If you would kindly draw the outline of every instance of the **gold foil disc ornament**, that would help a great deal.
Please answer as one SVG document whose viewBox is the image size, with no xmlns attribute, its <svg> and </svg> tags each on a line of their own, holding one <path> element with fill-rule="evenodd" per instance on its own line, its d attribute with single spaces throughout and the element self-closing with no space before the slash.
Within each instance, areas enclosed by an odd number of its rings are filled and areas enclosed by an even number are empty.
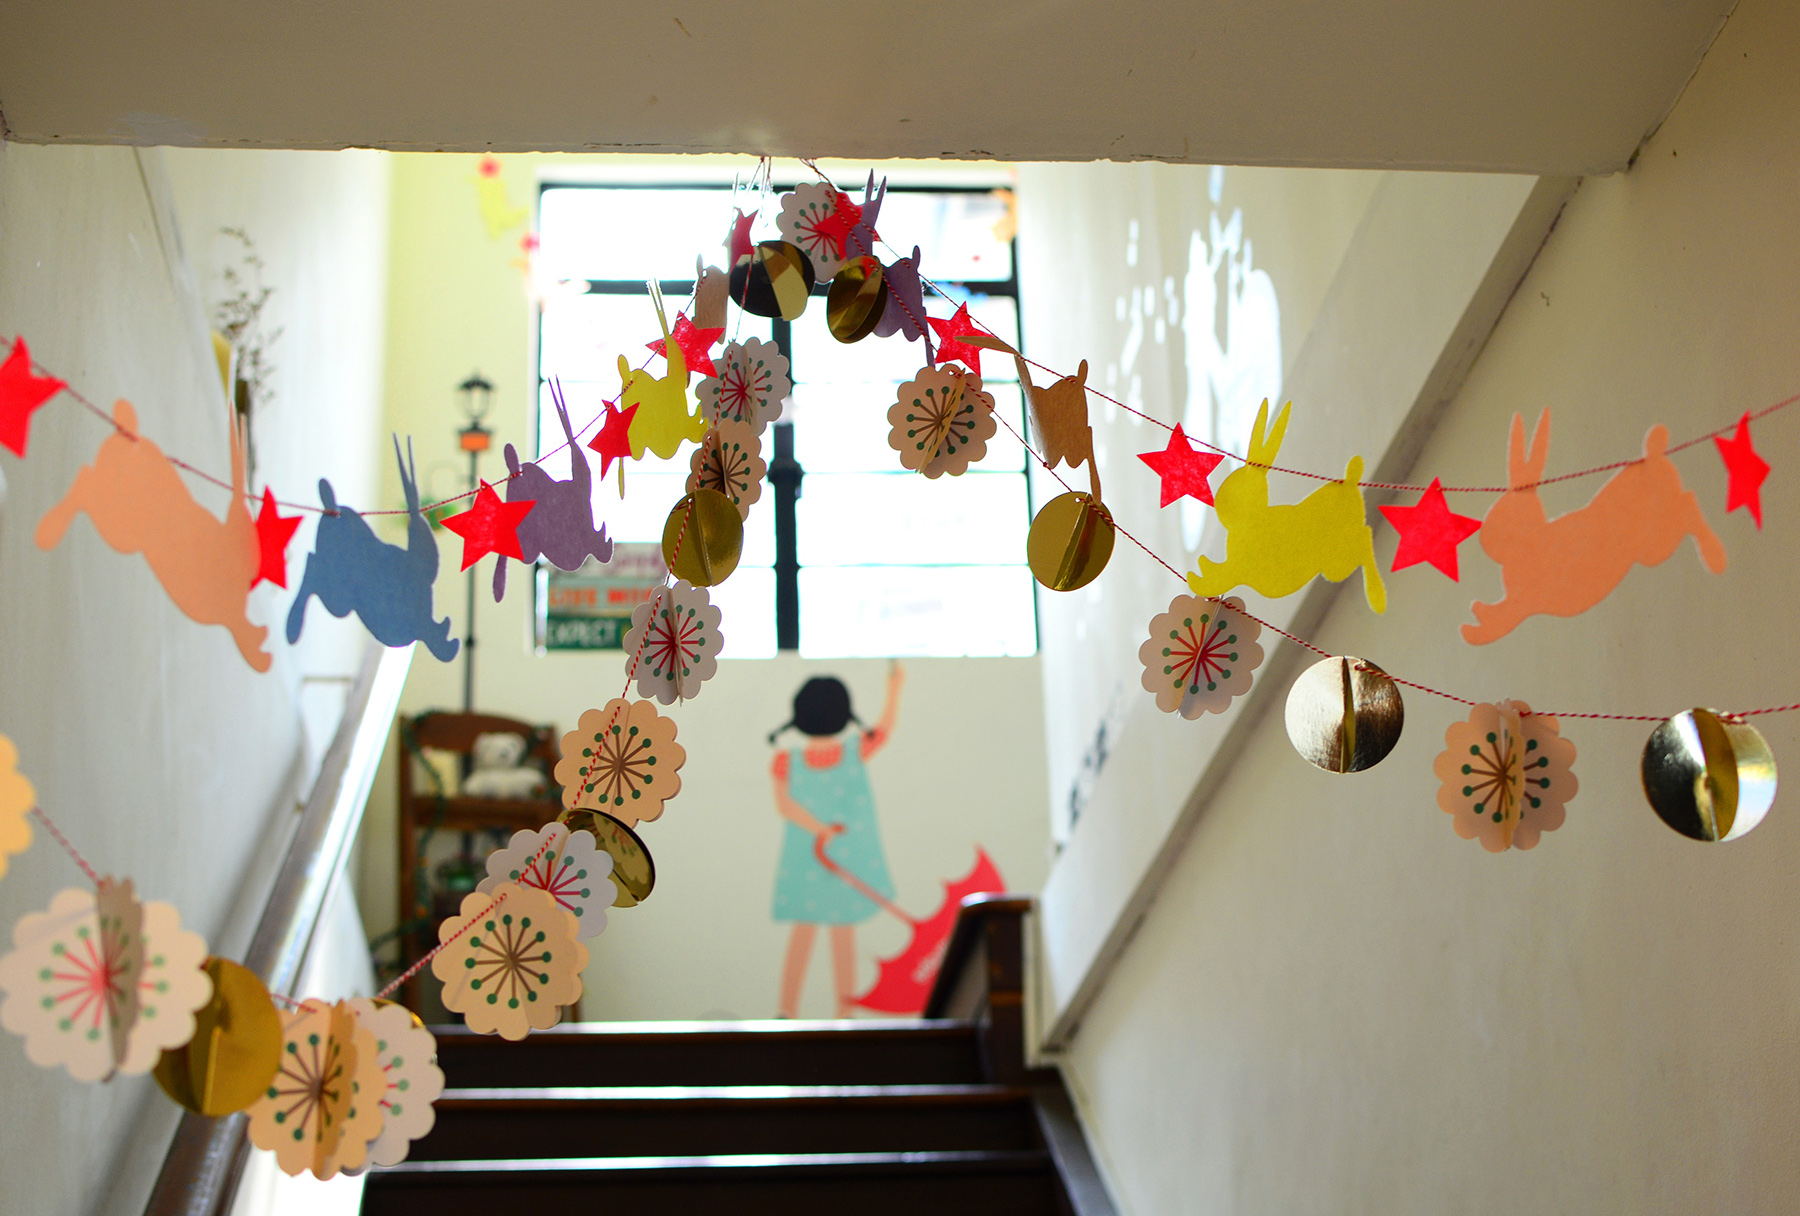
<svg viewBox="0 0 1800 1216">
<path fill-rule="evenodd" d="M 252 972 L 232 961 L 210 956 L 203 965 L 213 984 L 213 997 L 195 1013 L 195 1035 L 184 1047 L 163 1051 L 153 1071 L 157 1083 L 171 1099 L 188 1110 L 207 1116 L 221 1116 L 242 1110 L 260 1098 L 279 1067 L 283 1030 L 281 1020 L 264 985 Z"/>
<path fill-rule="evenodd" d="M 1641 776 L 1646 795 L 1654 811 L 1670 828 L 1692 839 L 1714 843 L 1739 839 L 1756 827 L 1771 808 L 1777 785 L 1776 765 L 1766 742 L 1755 728 L 1700 707 L 1666 719 L 1648 739 L 1641 760 Z"/>
<path fill-rule="evenodd" d="M 1339 774 L 1362 771 L 1374 766 L 1387 756 L 1403 733 L 1404 709 L 1398 687 L 1377 665 L 1353 656 L 1337 656 L 1320 661 L 1301 674 L 1290 689 L 1285 712 L 1286 728 L 1292 744 L 1302 757 L 1319 768 Z"/>
<path fill-rule="evenodd" d="M 799 247 L 784 241 L 766 241 L 757 245 L 731 268 L 729 279 L 730 297 L 746 311 L 761 316 L 793 321 L 802 315 L 815 282 L 815 272 L 809 258 Z"/>
<path fill-rule="evenodd" d="M 854 343 L 870 335 L 880 322 L 887 306 L 888 290 L 882 265 L 874 257 L 858 256 L 847 261 L 832 280 L 827 297 L 827 322 L 831 334 L 842 343 Z"/>
<path fill-rule="evenodd" d="M 666 567 L 677 576 L 696 586 L 709 587 L 723 582 L 735 569 L 740 559 L 743 539 L 743 521 L 731 499 L 716 490 L 698 487 L 679 501 L 668 516 L 662 538 L 663 555 Z"/>
<path fill-rule="evenodd" d="M 1070 591 L 1087 585 L 1105 569 L 1114 546 L 1115 528 L 1103 503 L 1090 493 L 1071 491 L 1054 498 L 1039 511 L 1028 532 L 1027 553 L 1030 568 L 1037 581 L 1051 590 Z"/>
<path fill-rule="evenodd" d="M 639 836 L 629 827 L 607 814 L 584 808 L 568 811 L 564 821 L 571 831 L 585 830 L 593 835 L 600 849 L 613 859 L 613 868 L 610 876 L 617 893 L 612 907 L 633 907 L 645 900 L 655 886 L 655 869 L 653 859 Z"/>
</svg>

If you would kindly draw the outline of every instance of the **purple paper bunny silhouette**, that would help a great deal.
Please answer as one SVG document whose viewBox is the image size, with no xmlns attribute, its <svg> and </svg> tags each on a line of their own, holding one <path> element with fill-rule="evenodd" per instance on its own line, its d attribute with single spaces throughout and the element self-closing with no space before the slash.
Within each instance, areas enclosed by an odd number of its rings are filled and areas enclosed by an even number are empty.
<svg viewBox="0 0 1800 1216">
<path fill-rule="evenodd" d="M 887 178 L 883 178 L 878 192 L 871 170 L 865 190 L 860 221 L 851 228 L 846 240 L 846 255 L 857 254 L 875 257 L 874 245 L 879 238 L 876 230 L 881 206 L 885 198 L 887 187 Z"/>
<path fill-rule="evenodd" d="M 537 504 L 516 529 L 523 562 L 533 562 L 541 556 L 562 570 L 576 570 L 591 556 L 601 562 L 610 561 L 614 544 L 606 535 L 604 525 L 594 530 L 592 507 L 592 477 L 583 446 L 576 442 L 559 381 L 550 381 L 554 404 L 567 439 L 571 463 L 571 479 L 557 482 L 533 462 L 521 467 L 513 444 L 505 445 L 504 456 L 511 475 L 507 485 L 506 502 L 532 501 Z M 493 576 L 493 596 L 498 603 L 505 593 L 507 557 L 498 555 Z"/>
<path fill-rule="evenodd" d="M 308 600 L 315 595 L 329 612 L 340 618 L 355 610 L 371 634 L 385 645 L 397 647 L 420 641 L 440 661 L 448 662 L 457 655 L 461 641 L 449 637 L 450 619 L 432 620 L 432 590 L 439 559 L 431 528 L 422 514 L 409 440 L 406 460 L 401 460 L 397 436 L 394 443 L 409 514 L 408 545 L 404 548 L 379 541 L 361 514 L 339 505 L 328 479 L 318 482 L 324 512 L 318 524 L 315 543 L 287 621 L 287 640 L 295 643 L 300 636 Z"/>
<path fill-rule="evenodd" d="M 888 298 L 883 315 L 872 333 L 883 338 L 900 332 L 908 341 L 924 339 L 928 363 L 934 363 L 930 332 L 925 324 L 926 314 L 919 271 L 920 249 L 916 245 L 911 256 L 900 258 L 885 269 Z"/>
</svg>

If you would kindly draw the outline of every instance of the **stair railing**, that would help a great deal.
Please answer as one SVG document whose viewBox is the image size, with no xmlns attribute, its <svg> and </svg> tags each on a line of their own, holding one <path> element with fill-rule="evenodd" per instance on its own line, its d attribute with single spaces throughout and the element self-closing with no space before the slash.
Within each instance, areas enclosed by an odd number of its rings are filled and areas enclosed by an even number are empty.
<svg viewBox="0 0 1800 1216">
<path fill-rule="evenodd" d="M 393 649 L 372 642 L 348 697 L 341 722 L 325 756 L 242 963 L 261 978 L 271 993 L 293 998 L 326 907 L 344 872 L 385 746 L 411 660 L 412 647 Z M 187 1113 L 182 1117 L 145 1210 L 146 1216 L 217 1216 L 229 1210 L 249 1151 L 244 1114 L 213 1118 Z"/>
</svg>

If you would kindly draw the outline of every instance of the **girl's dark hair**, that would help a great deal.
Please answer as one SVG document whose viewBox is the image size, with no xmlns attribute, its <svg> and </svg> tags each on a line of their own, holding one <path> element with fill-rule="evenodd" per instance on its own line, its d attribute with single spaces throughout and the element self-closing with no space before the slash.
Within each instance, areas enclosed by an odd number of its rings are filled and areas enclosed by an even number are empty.
<svg viewBox="0 0 1800 1216">
<path fill-rule="evenodd" d="M 811 737 L 827 737 L 838 734 L 851 721 L 863 726 L 853 711 L 849 690 L 836 677 L 822 676 L 808 679 L 794 696 L 792 718 L 768 736 L 771 746 L 782 732 L 791 727 Z"/>
</svg>

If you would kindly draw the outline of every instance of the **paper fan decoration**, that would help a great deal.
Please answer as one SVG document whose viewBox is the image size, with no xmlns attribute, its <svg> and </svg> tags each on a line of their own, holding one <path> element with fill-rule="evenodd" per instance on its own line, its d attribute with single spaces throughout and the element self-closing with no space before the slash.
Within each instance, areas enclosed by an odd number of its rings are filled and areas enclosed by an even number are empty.
<svg viewBox="0 0 1800 1216">
<path fill-rule="evenodd" d="M 1434 771 L 1441 783 L 1438 798 L 1440 808 L 1451 815 L 1457 836 L 1477 840 L 1490 852 L 1534 848 L 1543 832 L 1558 829 L 1565 821 L 1565 803 L 1574 797 L 1580 785 L 1571 770 L 1577 752 L 1572 742 L 1561 737 L 1555 717 L 1531 713 L 1525 702 L 1510 701 L 1474 705 L 1467 720 L 1452 724 L 1445 733 L 1446 749 L 1435 760 Z"/>
<path fill-rule="evenodd" d="M 685 487 L 688 494 L 702 487 L 724 494 L 737 507 L 740 517 L 747 519 L 750 506 L 759 500 L 766 471 L 757 428 L 742 422 L 717 423 L 701 441 L 690 459 L 690 474 Z"/>
<path fill-rule="evenodd" d="M 582 992 L 581 972 L 588 962 L 588 950 L 578 939 L 577 920 L 546 891 L 505 881 L 489 892 L 472 892 L 464 898 L 459 915 L 441 923 L 438 933 L 443 946 L 432 960 L 432 971 L 443 982 L 442 997 L 446 1009 L 462 1014 L 473 1031 L 518 1041 L 533 1029 L 546 1029 L 558 1023 L 561 1006 L 575 1004 Z"/>
<path fill-rule="evenodd" d="M 168 903 L 136 901 L 130 882 L 105 882 L 99 893 L 72 887 L 56 894 L 47 912 L 26 915 L 14 926 L 14 950 L 0 961 L 0 988 L 6 995 L 0 1007 L 0 1025 L 24 1038 L 28 1058 L 42 1067 L 64 1066 L 76 1080 L 98 1081 L 115 1073 L 138 1074 L 150 1071 L 163 1049 L 179 1047 L 193 1036 L 195 1011 L 209 1000 L 212 984 L 203 969 L 206 945 L 197 935 L 180 929 L 178 912 Z"/>
<path fill-rule="evenodd" d="M 359 998 L 347 1002 L 358 1021 L 373 1039 L 375 1056 L 386 1085 L 379 1103 L 382 1115 L 381 1133 L 367 1147 L 367 1164 L 391 1167 L 406 1158 L 412 1142 L 428 1134 L 435 1123 L 434 1103 L 444 1090 L 444 1075 L 436 1063 L 436 1040 L 408 1009 L 395 1004 Z"/>
<path fill-rule="evenodd" d="M 1141 684 L 1155 695 L 1158 709 L 1193 720 L 1205 713 L 1223 713 L 1234 698 L 1250 691 L 1253 673 L 1265 656 L 1257 640 L 1261 626 L 1243 614 L 1244 602 L 1237 596 L 1218 601 L 1183 595 L 1172 599 L 1168 611 L 1151 619 L 1149 639 L 1140 647 L 1139 658 L 1145 668 Z"/>
<path fill-rule="evenodd" d="M 891 426 L 889 443 L 900 455 L 901 465 L 933 479 L 944 474 L 959 475 L 985 455 L 987 440 L 998 432 L 993 414 L 994 398 L 983 391 L 980 376 L 948 368 L 923 368 L 915 379 L 900 386 L 897 402 L 887 413 Z"/>
<path fill-rule="evenodd" d="M 323 1181 L 343 1170 L 357 1170 L 367 1162 L 370 1144 L 383 1132 L 382 1100 L 387 1090 L 374 1035 L 360 1022 L 347 1000 L 332 1004 L 310 998 L 284 1014 L 281 1062 L 264 1095 L 247 1109 L 251 1143 L 274 1153 L 280 1169 L 292 1176 L 308 1170 Z"/>
<path fill-rule="evenodd" d="M 676 723 L 659 715 L 652 703 L 615 698 L 602 708 L 583 712 L 576 730 L 565 734 L 561 742 L 562 756 L 554 771 L 554 778 L 563 788 L 563 805 L 599 810 L 613 816 L 629 827 L 659 818 L 665 802 L 680 793 L 679 770 L 685 762 L 685 751 L 676 741 Z"/>
<path fill-rule="evenodd" d="M 9 857 L 28 848 L 33 837 L 28 815 L 37 802 L 33 785 L 17 768 L 18 752 L 12 740 L 0 734 L 0 878 L 6 874 Z"/>
<path fill-rule="evenodd" d="M 753 338 L 742 342 L 730 342 L 715 359 L 717 374 L 702 379 L 695 388 L 700 413 L 713 424 L 739 422 L 751 425 L 758 434 L 779 417 L 786 399 L 792 391 L 788 361 L 775 343 Z"/>
<path fill-rule="evenodd" d="M 637 687 L 640 694 L 666 704 L 696 696 L 703 682 L 717 672 L 717 654 L 722 645 L 720 608 L 712 605 L 707 591 L 678 579 L 671 586 L 658 588 L 645 603 L 636 606 L 622 642 L 624 653 L 636 656 Z"/>
<path fill-rule="evenodd" d="M 599 849 L 593 833 L 585 830 L 571 831 L 566 824 L 552 823 L 537 831 L 523 830 L 515 833 L 506 847 L 489 855 L 487 862 L 488 877 L 477 886 L 478 892 L 491 893 L 500 883 L 509 881 L 544 890 L 577 919 L 580 937 L 591 938 L 603 932 L 607 923 L 606 909 L 617 899 L 617 889 L 610 877 L 614 858 Z"/>
<path fill-rule="evenodd" d="M 834 277 L 845 260 L 845 241 L 851 224 L 835 223 L 838 193 L 833 186 L 823 183 L 801 184 L 782 197 L 777 226 L 783 238 L 802 249 L 811 261 L 817 282 L 824 283 Z"/>
</svg>

